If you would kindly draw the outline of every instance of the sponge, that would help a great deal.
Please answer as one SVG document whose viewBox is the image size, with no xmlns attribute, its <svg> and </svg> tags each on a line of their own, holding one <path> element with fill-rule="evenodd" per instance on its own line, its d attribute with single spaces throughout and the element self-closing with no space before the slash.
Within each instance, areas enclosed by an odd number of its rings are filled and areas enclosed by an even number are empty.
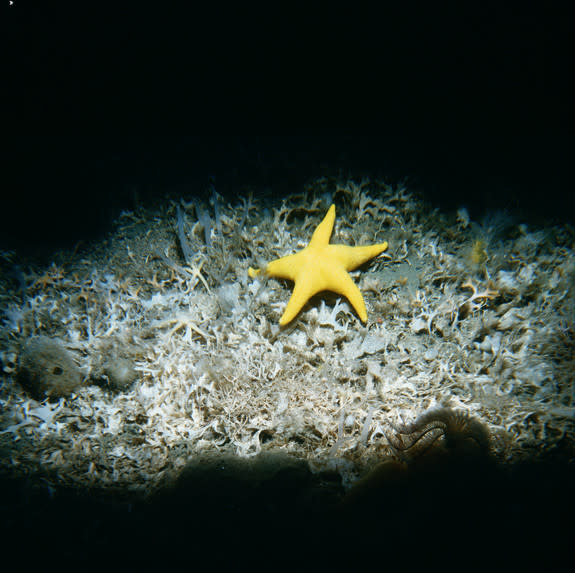
<svg viewBox="0 0 575 573">
<path fill-rule="evenodd" d="M 56 398 L 68 396 L 82 384 L 83 377 L 70 352 L 65 348 L 60 340 L 44 336 L 37 336 L 27 341 L 22 350 L 18 375 L 18 379 L 24 388 L 37 399 L 42 399 L 47 396 Z"/>
</svg>

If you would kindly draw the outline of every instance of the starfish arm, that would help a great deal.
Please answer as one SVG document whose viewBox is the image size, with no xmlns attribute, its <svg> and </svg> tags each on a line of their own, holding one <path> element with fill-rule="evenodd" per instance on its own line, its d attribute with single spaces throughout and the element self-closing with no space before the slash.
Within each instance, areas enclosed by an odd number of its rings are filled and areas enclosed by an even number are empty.
<svg viewBox="0 0 575 573">
<path fill-rule="evenodd" d="M 367 323 L 367 311 L 363 297 L 357 285 L 353 281 L 351 277 L 343 270 L 338 274 L 337 281 L 329 289 L 346 297 L 363 323 Z"/>
<path fill-rule="evenodd" d="M 329 245 L 330 255 L 336 259 L 349 271 L 355 269 L 371 259 L 377 256 L 387 249 L 389 243 L 385 242 L 379 244 L 353 247 L 345 245 Z"/>
<path fill-rule="evenodd" d="M 306 250 L 294 254 L 285 256 L 270 262 L 267 266 L 265 272 L 268 276 L 296 281 L 298 273 L 299 273 L 302 265 L 303 259 L 302 253 Z"/>
<path fill-rule="evenodd" d="M 292 321 L 311 297 L 319 291 L 311 274 L 306 274 L 296 281 L 293 291 L 283 314 L 279 322 L 282 327 Z"/>
<path fill-rule="evenodd" d="M 333 203 L 322 221 L 317 227 L 313 234 L 309 244 L 309 247 L 323 246 L 328 244 L 332 233 L 335 219 L 335 206 Z"/>
</svg>

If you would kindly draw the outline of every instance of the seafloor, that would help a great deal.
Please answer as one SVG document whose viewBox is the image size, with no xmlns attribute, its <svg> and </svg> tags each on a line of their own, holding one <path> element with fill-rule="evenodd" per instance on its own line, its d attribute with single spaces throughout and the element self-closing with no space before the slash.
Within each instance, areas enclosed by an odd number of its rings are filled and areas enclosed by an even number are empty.
<svg viewBox="0 0 575 573">
<path fill-rule="evenodd" d="M 447 437 L 442 416 L 451 415 L 471 428 L 469 436 L 498 461 L 517 461 L 557 456 L 569 462 L 574 458 L 575 402 L 573 379 L 575 342 L 575 231 L 567 225 L 541 227 L 511 212 L 493 211 L 474 221 L 463 207 L 454 213 L 433 209 L 405 187 L 378 182 L 322 178 L 309 183 L 301 192 L 280 200 L 262 199 L 247 194 L 229 202 L 215 193 L 203 200 L 182 197 L 157 207 L 143 205 L 120 216 L 114 234 L 87 249 L 57 253 L 45 268 L 22 261 L 17 252 L 0 252 L 1 367 L 0 410 L 0 469 L 3 475 L 36 477 L 48 487 L 75 486 L 148 493 L 171 481 L 196 460 L 221 455 L 246 458 L 267 452 L 309 462 L 311 473 L 338 476 L 345 488 L 382 460 L 404 460 L 420 446 Z M 331 242 L 355 245 L 389 242 L 389 250 L 351 274 L 363 293 L 368 311 L 368 325 L 363 325 L 347 303 L 331 293 L 314 297 L 285 329 L 277 325 L 293 286 L 277 279 L 250 280 L 247 270 L 303 248 L 332 202 L 338 211 Z M 409 424 L 430 411 L 416 436 Z"/>
</svg>

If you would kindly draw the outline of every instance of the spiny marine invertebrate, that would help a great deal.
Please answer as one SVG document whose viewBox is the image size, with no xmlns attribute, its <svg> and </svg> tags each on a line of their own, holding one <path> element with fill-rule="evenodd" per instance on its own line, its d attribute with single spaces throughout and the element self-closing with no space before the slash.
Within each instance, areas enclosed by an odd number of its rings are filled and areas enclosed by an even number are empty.
<svg viewBox="0 0 575 573">
<path fill-rule="evenodd" d="M 361 292 L 348 273 L 387 249 L 388 243 L 384 242 L 379 244 L 353 247 L 345 245 L 330 245 L 329 241 L 335 221 L 335 205 L 332 204 L 323 220 L 315 230 L 308 246 L 298 253 L 280 258 L 269 263 L 264 270 L 263 275 L 292 280 L 295 284 L 292 295 L 280 320 L 280 325 L 283 326 L 291 322 L 310 298 L 321 291 L 332 291 L 344 296 L 349 300 L 362 322 L 367 323 L 367 312 Z M 248 273 L 251 278 L 257 277 L 262 271 L 250 268 Z"/>
<path fill-rule="evenodd" d="M 404 456 L 415 457 L 423 453 L 435 443 L 439 438 L 443 437 L 447 448 L 454 449 L 465 448 L 470 444 L 475 444 L 481 454 L 487 454 L 490 449 L 490 434 L 484 425 L 464 412 L 443 407 L 430 410 L 421 415 L 412 423 L 399 426 L 393 426 L 395 434 L 385 436 L 394 450 Z"/>
</svg>

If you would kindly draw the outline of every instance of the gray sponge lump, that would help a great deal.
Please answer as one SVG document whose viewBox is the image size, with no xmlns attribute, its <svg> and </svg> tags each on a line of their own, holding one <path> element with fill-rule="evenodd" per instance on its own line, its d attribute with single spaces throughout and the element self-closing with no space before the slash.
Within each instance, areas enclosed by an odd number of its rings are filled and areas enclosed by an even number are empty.
<svg viewBox="0 0 575 573">
<path fill-rule="evenodd" d="M 60 340 L 44 336 L 37 336 L 28 340 L 22 349 L 18 374 L 18 380 L 31 395 L 38 399 L 42 399 L 47 396 L 56 398 L 68 396 L 76 389 L 82 385 L 83 377 L 70 352 L 65 348 Z"/>
</svg>

